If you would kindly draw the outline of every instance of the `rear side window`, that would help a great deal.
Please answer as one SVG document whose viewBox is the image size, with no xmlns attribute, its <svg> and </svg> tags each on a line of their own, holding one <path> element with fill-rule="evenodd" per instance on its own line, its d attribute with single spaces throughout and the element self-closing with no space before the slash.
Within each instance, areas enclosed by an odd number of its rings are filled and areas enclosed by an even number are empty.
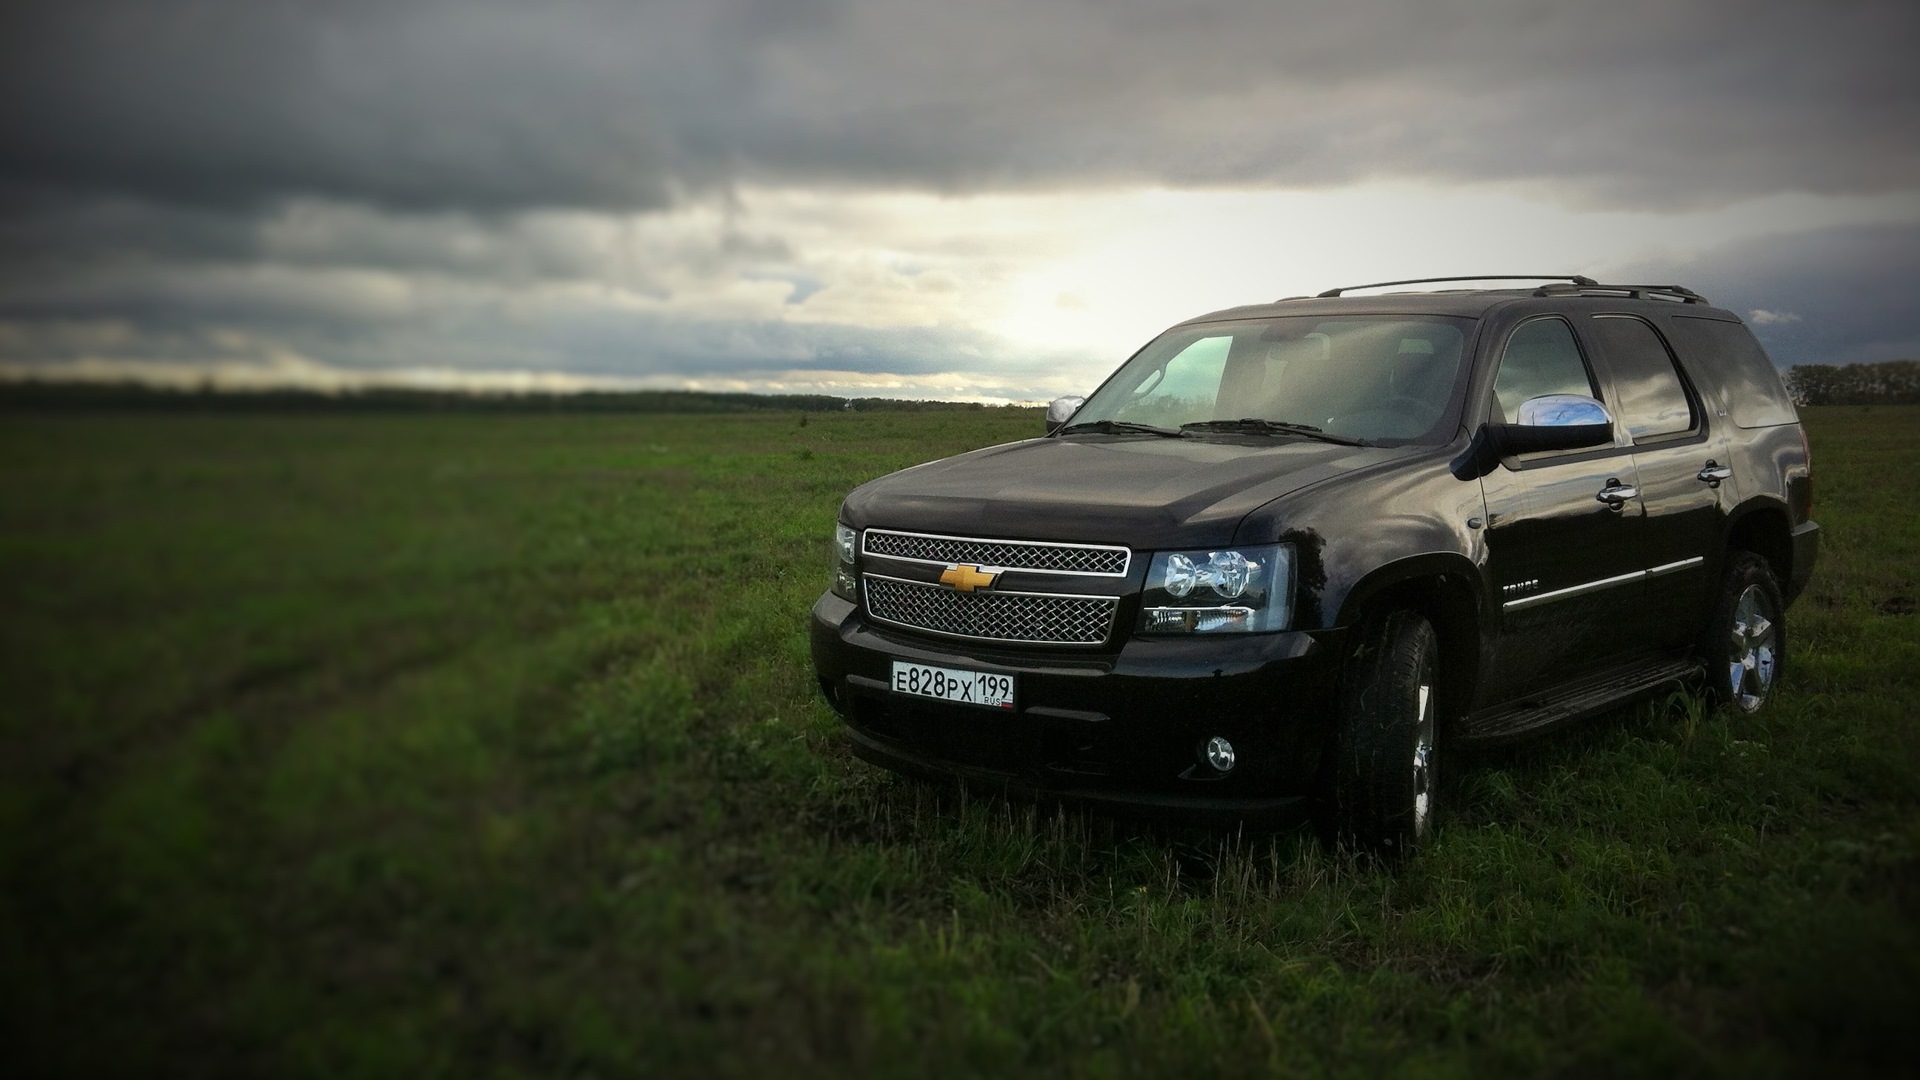
<svg viewBox="0 0 1920 1080">
<path fill-rule="evenodd" d="M 1748 328 L 1740 323 L 1676 315 L 1671 320 L 1675 346 L 1686 360 L 1711 372 L 1724 388 L 1724 407 L 1735 424 L 1746 429 L 1797 423 L 1797 413 L 1777 369 Z"/>
<path fill-rule="evenodd" d="M 1659 335 L 1643 320 L 1629 316 L 1595 316 L 1591 323 L 1613 379 L 1622 412 L 1621 421 L 1636 441 L 1691 431 L 1697 424 L 1693 409 L 1675 363 Z"/>
<path fill-rule="evenodd" d="M 1514 423 L 1520 404 L 1534 397 L 1557 394 L 1597 395 L 1568 323 L 1556 318 L 1540 318 L 1522 324 L 1508 341 L 1495 382 L 1495 391 L 1504 422 Z"/>
</svg>

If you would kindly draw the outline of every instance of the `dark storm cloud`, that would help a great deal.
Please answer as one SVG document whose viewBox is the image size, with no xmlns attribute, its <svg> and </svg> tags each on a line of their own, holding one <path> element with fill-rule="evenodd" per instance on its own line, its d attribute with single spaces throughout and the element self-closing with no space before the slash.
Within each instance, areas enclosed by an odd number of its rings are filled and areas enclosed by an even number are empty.
<svg viewBox="0 0 1920 1080">
<path fill-rule="evenodd" d="M 265 0 L 20 0 L 0 6 L 0 362 L 39 364 L 88 359 L 220 360 L 291 354 L 358 371 L 409 365 L 647 376 L 812 368 L 925 375 L 969 365 L 1044 372 L 1044 361 L 981 361 L 996 344 L 967 327 L 878 327 L 672 311 L 674 296 L 740 280 L 780 288 L 795 311 L 836 287 L 779 236 L 758 234 L 728 211 L 746 185 L 917 192 L 1081 191 L 1106 185 L 1335 187 L 1361 180 L 1519 184 L 1566 205 L 1669 211 L 1788 191 L 1838 195 L 1920 191 L 1920 88 L 1906 55 L 1920 35 L 1920 4 L 1898 3 L 1492 3 L 1470 0 L 1281 5 L 1260 0 L 973 0 L 706 0 L 702 2 Z M 1682 275 L 1723 302 L 1776 312 L 1761 329 L 1779 359 L 1882 359 L 1920 343 L 1911 303 L 1920 238 L 1910 230 L 1796 233 L 1708 253 Z"/>
<path fill-rule="evenodd" d="M 0 27 L 0 179 L 17 188 L 112 192 L 150 200 L 237 205 L 305 195 L 403 208 L 648 207 L 741 177 L 962 190 L 1116 182 L 1333 184 L 1366 177 L 1547 180 L 1594 199 L 1709 201 L 1784 189 L 1847 192 L 1908 188 L 1920 183 L 1920 146 L 1912 137 L 1920 94 L 1906 55 L 1920 35 L 1920 7 L 1909 3 L 1446 3 L 1283 5 L 1254 1 L 1193 3 L 714 0 L 704 3 L 333 3 L 68 0 L 9 4 Z"/>
<path fill-rule="evenodd" d="M 532 7 L 478 10 L 468 19 L 452 6 L 256 3 L 154 3 L 86 0 L 10 6 L 0 53 L 0 91 L 5 97 L 0 173 L 19 186 L 120 193 L 162 201 L 240 205 L 288 195 L 317 194 L 410 207 L 578 204 L 644 206 L 662 203 L 664 170 L 653 107 L 633 81 L 618 78 L 624 59 L 588 25 L 546 20 Z"/>
<path fill-rule="evenodd" d="M 1846 363 L 1920 357 L 1920 307 L 1914 301 L 1916 283 L 1920 283 L 1920 226 L 1890 226 L 1836 228 L 1746 240 L 1712 249 L 1683 264 L 1623 265 L 1608 272 L 1611 279 L 1645 281 L 1655 276 L 1678 277 L 1717 304 L 1743 314 L 1778 365 Z"/>
<path fill-rule="evenodd" d="M 687 275 L 728 276 L 748 266 L 758 278 L 794 280 L 785 266 L 794 254 L 783 240 L 722 221 L 703 233 L 652 240 L 638 259 L 620 231 L 579 213 L 477 215 L 456 211 L 392 213 L 350 204 L 293 202 L 242 212 L 196 205 L 157 204 L 112 197 L 73 199 L 41 196 L 17 212 L 0 215 L 0 310 L 20 311 L 26 299 L 67 290 L 77 302 L 102 279 L 190 275 L 214 267 L 237 265 L 372 271 L 445 277 L 509 286 L 544 282 L 595 281 L 663 298 L 669 291 L 659 278 L 668 268 Z"/>
</svg>

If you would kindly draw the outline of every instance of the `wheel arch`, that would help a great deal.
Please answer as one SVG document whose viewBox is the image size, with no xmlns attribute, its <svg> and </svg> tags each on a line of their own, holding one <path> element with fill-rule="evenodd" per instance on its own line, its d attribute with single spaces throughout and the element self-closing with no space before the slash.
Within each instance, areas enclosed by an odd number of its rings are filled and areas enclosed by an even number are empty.
<svg viewBox="0 0 1920 1080">
<path fill-rule="evenodd" d="M 1793 580 L 1793 551 L 1791 518 L 1785 501 L 1765 498 L 1755 498 L 1742 505 L 1728 518 L 1726 551 L 1751 551 L 1766 560 L 1780 588 L 1786 590 Z"/>
<path fill-rule="evenodd" d="M 1341 604 L 1336 625 L 1360 629 L 1390 610 L 1405 609 L 1419 612 L 1431 624 L 1439 641 L 1442 718 L 1461 716 L 1470 710 L 1477 690 L 1485 616 L 1477 568 L 1464 556 L 1453 553 L 1430 553 L 1399 560 L 1368 573 L 1348 591 Z"/>
</svg>

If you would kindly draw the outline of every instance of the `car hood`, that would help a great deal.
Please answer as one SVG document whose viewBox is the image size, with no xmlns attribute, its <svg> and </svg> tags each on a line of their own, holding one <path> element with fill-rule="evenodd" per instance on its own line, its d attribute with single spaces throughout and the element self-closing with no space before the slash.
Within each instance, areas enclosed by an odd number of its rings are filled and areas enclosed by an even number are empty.
<svg viewBox="0 0 1920 1080">
<path fill-rule="evenodd" d="M 844 510 L 848 525 L 1015 539 L 1043 539 L 1120 544 L 1143 549 L 1259 541 L 1233 535 L 1242 517 L 1273 499 L 1328 478 L 1406 455 L 1416 448 L 1353 447 L 1286 437 L 1235 436 L 1176 439 L 1133 435 L 1085 435 L 1005 444 L 919 465 L 869 482 L 848 495 Z"/>
</svg>

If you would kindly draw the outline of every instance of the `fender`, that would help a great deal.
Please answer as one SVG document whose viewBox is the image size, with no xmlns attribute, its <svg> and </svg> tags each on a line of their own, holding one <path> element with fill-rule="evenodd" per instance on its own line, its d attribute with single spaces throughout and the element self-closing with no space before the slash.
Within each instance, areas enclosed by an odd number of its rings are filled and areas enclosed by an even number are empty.
<svg viewBox="0 0 1920 1080">
<path fill-rule="evenodd" d="M 1475 596 L 1476 608 L 1484 603 L 1484 534 L 1467 523 L 1485 515 L 1485 504 L 1479 482 L 1457 480 L 1444 464 L 1460 447 L 1436 447 L 1422 461 L 1397 468 L 1360 471 L 1278 498 L 1250 514 L 1238 530 L 1242 542 L 1292 542 L 1297 555 L 1295 627 L 1302 629 L 1329 629 L 1350 626 L 1368 595 L 1415 576 L 1457 575 Z"/>
<path fill-rule="evenodd" d="M 1470 615 L 1476 626 L 1483 625 L 1486 613 L 1485 595 L 1480 569 L 1463 555 L 1453 552 L 1428 552 L 1399 559 L 1374 570 L 1353 584 L 1341 599 L 1334 626 L 1349 627 L 1356 623 L 1375 599 L 1394 587 L 1414 580 L 1448 578 L 1459 582 L 1458 586 L 1449 590 L 1454 596 L 1471 597 Z"/>
</svg>

